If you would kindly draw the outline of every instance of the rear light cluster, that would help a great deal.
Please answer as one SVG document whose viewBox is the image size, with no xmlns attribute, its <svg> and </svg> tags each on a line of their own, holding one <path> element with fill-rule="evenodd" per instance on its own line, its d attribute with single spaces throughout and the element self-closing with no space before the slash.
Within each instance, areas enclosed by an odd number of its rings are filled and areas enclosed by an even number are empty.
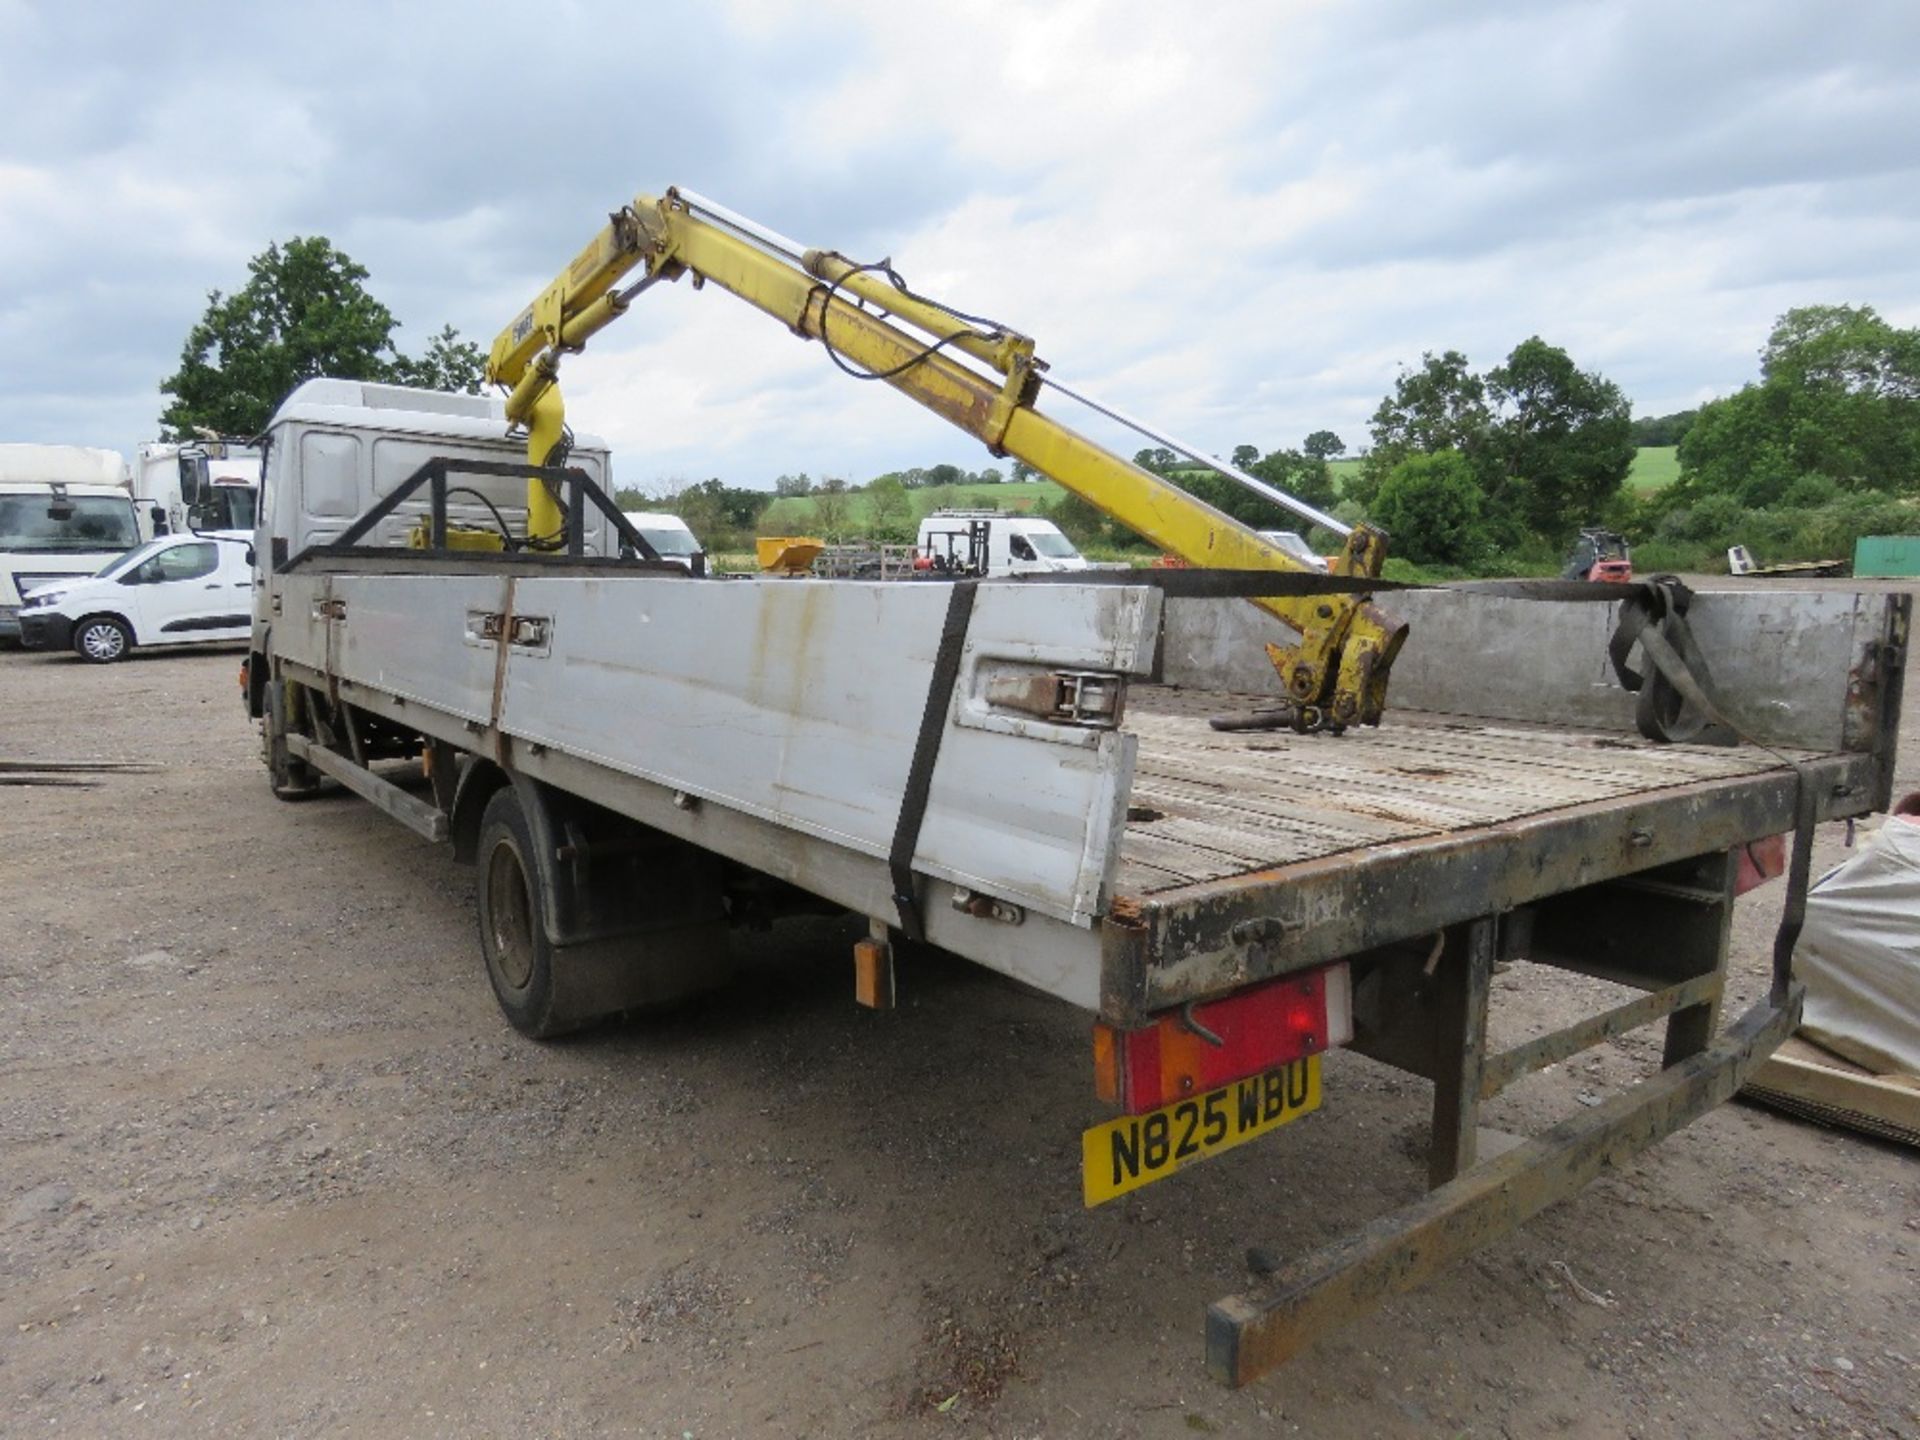
<svg viewBox="0 0 1920 1440">
<path fill-rule="evenodd" d="M 1123 1030 L 1097 1022 L 1093 1036 L 1096 1088 L 1099 1098 L 1134 1114 L 1142 1114 L 1349 1042 L 1352 1037 L 1350 981 L 1346 964 L 1262 983 L 1221 999 L 1183 1007 L 1140 1029 Z"/>
</svg>

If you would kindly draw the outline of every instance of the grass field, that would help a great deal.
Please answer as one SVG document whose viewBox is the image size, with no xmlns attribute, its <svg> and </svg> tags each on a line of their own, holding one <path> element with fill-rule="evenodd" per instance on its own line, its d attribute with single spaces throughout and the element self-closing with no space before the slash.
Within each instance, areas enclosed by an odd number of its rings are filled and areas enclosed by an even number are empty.
<svg viewBox="0 0 1920 1440">
<path fill-rule="evenodd" d="M 1644 494 L 1664 488 L 1678 478 L 1679 466 L 1676 447 L 1642 447 L 1637 452 L 1633 467 L 1628 478 L 1628 487 L 1637 493 Z"/>
</svg>

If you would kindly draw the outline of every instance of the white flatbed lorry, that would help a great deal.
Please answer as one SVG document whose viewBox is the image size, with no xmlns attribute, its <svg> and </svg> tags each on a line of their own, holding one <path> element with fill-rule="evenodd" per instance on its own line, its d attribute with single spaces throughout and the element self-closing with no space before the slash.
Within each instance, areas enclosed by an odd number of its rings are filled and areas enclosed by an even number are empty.
<svg viewBox="0 0 1920 1440">
<path fill-rule="evenodd" d="M 1721 1032 L 1718 1015 L 1738 849 L 1813 819 L 1860 815 L 1887 804 L 1910 602 L 1903 596 L 1830 592 L 1698 593 L 1688 617 L 1725 709 L 1754 744 L 1659 744 L 1634 733 L 1634 701 L 1603 663 L 1619 602 L 1558 605 L 1434 590 L 1391 597 L 1411 630 L 1384 725 L 1359 735 L 1213 729 L 1206 716 L 1272 702 L 1280 683 L 1254 642 L 1286 633 L 1243 599 L 1180 594 L 1182 572 L 975 582 L 964 614 L 952 582 L 698 580 L 677 566 L 621 557 L 604 447 L 577 437 L 568 470 L 543 472 L 568 491 L 565 551 L 473 550 L 448 543 L 458 523 L 526 535 L 526 493 L 498 402 L 323 379 L 297 389 L 269 428 L 248 703 L 263 725 L 274 790 L 297 799 L 332 778 L 478 866 L 482 948 L 503 1009 L 528 1034 L 547 1035 L 724 980 L 726 926 L 825 901 L 873 919 L 858 978 L 867 1001 L 889 999 L 892 938 L 905 930 L 1089 1012 L 1099 1087 L 1120 1118 L 1086 1132 L 1082 1165 L 1091 1204 L 1270 1129 L 1319 1103 L 1319 1051 L 1342 1042 L 1435 1082 L 1434 1188 L 1425 1199 L 1208 1310 L 1209 1368 L 1235 1384 L 1529 1215 L 1726 1097 L 1796 1023 L 1799 992 L 1784 969 L 1772 999 Z M 1477 1105 L 1512 1080 L 1632 1027 L 1665 1020 L 1666 1068 L 1495 1161 L 1473 1163 Z M 1485 1049 L 1489 969 L 1502 956 L 1623 981 L 1641 998 L 1498 1055 Z"/>
<path fill-rule="evenodd" d="M 726 927 L 828 903 L 869 918 L 870 938 L 854 946 L 856 998 L 891 1004 L 895 935 L 930 942 L 1089 1011 L 1095 1093 L 1117 1113 L 1080 1136 L 1085 1202 L 1105 1203 L 1318 1108 L 1323 1051 L 1342 1044 L 1433 1082 L 1430 1194 L 1207 1309 L 1207 1366 L 1229 1384 L 1248 1381 L 1339 1321 L 1409 1287 L 1723 1100 L 1796 1025 L 1803 993 L 1791 970 L 1816 823 L 1888 805 L 1910 598 L 1839 593 L 1693 594 L 1667 576 L 1614 587 L 1558 581 L 1410 593 L 1379 580 L 1387 536 L 1326 514 L 1062 384 L 1021 333 L 917 295 L 894 268 L 807 248 L 688 191 L 628 203 L 496 340 L 487 365 L 504 403 L 326 380 L 300 387 L 270 426 L 248 706 L 262 720 L 274 790 L 295 799 L 331 777 L 476 865 L 481 947 L 500 1006 L 520 1031 L 541 1037 L 724 980 Z M 606 450 L 566 430 L 558 366 L 651 285 L 689 275 L 776 318 L 851 374 L 881 381 L 1073 491 L 1193 569 L 976 579 L 722 581 L 663 562 L 608 500 Z M 1637 1026 L 1665 1023 L 1663 1066 L 1641 1082 L 1486 1163 L 1475 1163 L 1478 1105 L 1518 1079 Z M 1051 392 L 1092 408 L 1344 538 L 1324 570 L 1069 429 L 1036 403 Z M 1743 851 L 1791 829 L 1795 842 L 1769 997 L 1721 1029 L 1728 929 Z M 1501 958 L 1608 978 L 1639 996 L 1496 1054 L 1487 1050 L 1489 975 Z M 509 426 L 525 428 L 525 460 L 510 461 Z"/>
</svg>

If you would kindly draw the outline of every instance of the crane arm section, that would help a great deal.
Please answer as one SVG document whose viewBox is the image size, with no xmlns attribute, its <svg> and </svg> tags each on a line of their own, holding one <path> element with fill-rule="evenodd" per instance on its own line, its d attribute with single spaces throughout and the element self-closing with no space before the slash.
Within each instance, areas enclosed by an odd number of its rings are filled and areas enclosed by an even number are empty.
<svg viewBox="0 0 1920 1440">
<path fill-rule="evenodd" d="M 613 320 L 650 284 L 687 275 L 732 293 L 807 339 L 822 340 L 844 368 L 882 380 L 1002 454 L 1023 460 L 1140 536 L 1196 566 L 1315 573 L 1286 552 L 1171 482 L 1124 459 L 1035 408 L 1046 368 L 1028 337 L 959 314 L 907 291 L 889 269 L 856 265 L 836 253 L 805 249 L 677 190 L 660 197 L 639 196 L 610 222 L 493 343 L 487 378 L 510 388 L 508 418 L 528 428 L 530 461 L 544 464 L 564 430 L 557 380 L 559 359 Z M 1298 644 L 1266 647 L 1287 694 L 1302 715 L 1331 728 L 1380 720 L 1390 665 L 1407 632 L 1364 596 L 1267 597 L 1253 601 L 1299 634 Z M 1332 571 L 1357 578 L 1377 576 L 1385 554 L 1384 535 L 1364 525 L 1351 530 Z M 563 522 L 550 497 L 530 484 L 529 535 L 555 535 Z M 615 288 L 637 269 L 641 277 L 625 289 Z"/>
</svg>

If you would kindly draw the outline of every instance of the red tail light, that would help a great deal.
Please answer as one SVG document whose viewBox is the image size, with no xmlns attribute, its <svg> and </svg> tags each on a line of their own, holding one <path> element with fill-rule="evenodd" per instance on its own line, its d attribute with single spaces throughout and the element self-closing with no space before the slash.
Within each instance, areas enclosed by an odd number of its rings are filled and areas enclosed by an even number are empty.
<svg viewBox="0 0 1920 1440">
<path fill-rule="evenodd" d="M 1131 1113 L 1145 1113 L 1189 1095 L 1203 1093 L 1346 1042 L 1352 1037 L 1348 969 L 1344 964 L 1263 983 L 1216 1001 L 1201 1003 L 1161 1016 L 1153 1025 L 1124 1031 L 1098 1023 L 1093 1030 L 1096 1089 L 1100 1097 Z"/>
</svg>

